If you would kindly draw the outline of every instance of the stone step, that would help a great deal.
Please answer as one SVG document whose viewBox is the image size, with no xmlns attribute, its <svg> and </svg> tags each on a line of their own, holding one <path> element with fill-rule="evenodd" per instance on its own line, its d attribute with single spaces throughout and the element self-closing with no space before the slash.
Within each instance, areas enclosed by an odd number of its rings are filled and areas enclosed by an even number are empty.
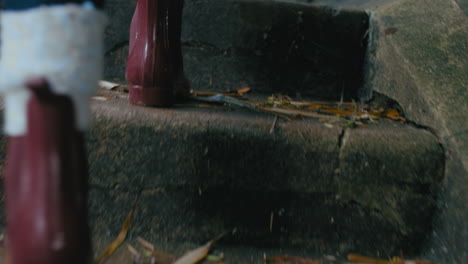
<svg viewBox="0 0 468 264">
<path fill-rule="evenodd" d="M 284 0 L 265 1 L 261 0 L 185 0 L 182 39 L 185 71 L 194 90 L 208 90 L 223 91 L 249 86 L 260 92 L 281 92 L 291 95 L 312 96 L 317 99 L 339 100 L 342 96 L 346 99 L 369 99 L 371 88 L 364 85 L 365 76 L 364 71 L 369 23 L 369 14 L 364 10 L 324 6 Z M 118 5 L 108 7 L 112 21 L 117 21 L 110 25 L 106 39 L 107 50 L 105 75 L 108 80 L 124 81 L 124 69 L 128 51 L 128 25 L 122 24 L 131 17 L 132 7 L 126 0 Z"/>
<path fill-rule="evenodd" d="M 275 117 L 228 107 L 204 108 L 182 105 L 168 109 L 136 107 L 128 104 L 123 94 L 114 94 L 109 101 L 97 101 L 93 103 L 94 124 L 88 138 L 92 191 L 91 202 L 91 217 L 107 224 L 122 220 L 133 197 L 138 190 L 143 190 L 138 207 L 134 233 L 151 239 L 165 237 L 175 241 L 189 241 L 202 242 L 225 232 L 236 231 L 225 239 L 226 243 L 236 245 L 306 248 L 332 252 L 354 250 L 371 252 L 380 251 L 398 253 L 401 248 L 407 253 L 417 252 L 431 229 L 432 218 L 436 207 L 436 198 L 432 191 L 443 180 L 444 152 L 437 139 L 429 132 L 411 125 L 385 121 L 359 128 L 346 128 L 337 123 L 328 123 L 312 119 L 286 121 L 278 120 L 273 128 Z"/>
<path fill-rule="evenodd" d="M 313 260 L 322 260 L 324 264 L 333 264 L 345 262 L 346 257 L 338 254 L 330 255 L 320 254 L 303 249 L 262 248 L 241 246 L 229 246 L 221 240 L 215 244 L 210 252 L 211 257 L 216 256 L 223 256 L 225 261 L 221 263 L 249 264 L 260 264 L 265 262 L 264 258 L 270 258 L 286 255 L 309 259 L 309 263 Z M 157 263 L 165 264 L 174 263 L 166 260 L 168 259 L 180 257 L 188 251 L 195 249 L 206 243 L 195 243 L 187 241 L 181 242 L 176 242 L 162 239 L 147 241 L 153 244 L 158 254 Z M 122 246 L 106 261 L 102 264 L 125 264 L 134 263 L 134 255 L 130 252 L 126 246 Z M 95 252 L 100 253 L 112 240 L 100 240 L 95 240 Z M 136 237 L 125 241 L 134 247 L 138 252 L 142 253 L 146 252 Z M 202 264 L 212 264 L 221 262 L 209 258 L 198 263 Z M 141 253 L 143 261 L 135 263 L 150 263 L 151 258 Z M 281 263 L 304 263 L 302 262 L 278 262 Z M 277 262 L 270 261 L 274 263 L 279 263 Z"/>
<path fill-rule="evenodd" d="M 124 94 L 108 94 L 110 100 L 93 102 L 94 125 L 88 136 L 91 179 L 90 214 L 94 237 L 111 239 L 117 234 L 135 196 L 142 190 L 130 237 L 142 236 L 151 241 L 166 241 L 202 243 L 227 231 L 222 243 L 229 245 L 279 248 L 296 247 L 315 255 L 355 252 L 377 254 L 417 254 L 430 231 L 437 201 L 433 191 L 443 179 L 445 162 L 443 148 L 430 132 L 412 125 L 383 121 L 361 128 L 346 128 L 339 124 L 311 119 L 275 122 L 275 117 L 227 107 L 203 108 L 184 105 L 168 109 L 157 109 L 129 106 Z M 194 90 L 226 91 L 249 85 L 255 91 L 267 94 L 278 92 L 298 97 L 311 96 L 315 99 L 368 99 L 370 90 L 364 83 L 364 70 L 369 14 L 364 11 L 282 1 L 252 1 L 186 0 L 183 31 L 185 69 Z M 118 1 L 108 9 L 122 9 L 111 14 L 112 22 L 107 32 L 106 75 L 108 79 L 122 80 L 126 56 L 127 27 L 133 10 L 130 1 Z"/>
</svg>

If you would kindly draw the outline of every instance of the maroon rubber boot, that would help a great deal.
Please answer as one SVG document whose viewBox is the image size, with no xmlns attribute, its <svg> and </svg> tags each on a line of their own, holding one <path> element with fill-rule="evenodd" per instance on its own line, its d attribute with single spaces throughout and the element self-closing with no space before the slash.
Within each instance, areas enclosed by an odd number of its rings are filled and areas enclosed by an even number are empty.
<svg viewBox="0 0 468 264">
<path fill-rule="evenodd" d="M 132 21 L 130 29 L 129 57 L 127 62 L 126 77 L 129 84 L 130 98 L 130 103 L 138 105 L 159 106 L 170 106 L 175 102 L 176 94 L 183 97 L 189 95 L 189 84 L 183 73 L 183 63 L 180 40 L 181 30 L 181 21 L 183 4 L 183 0 L 138 0 L 135 12 Z"/>
<path fill-rule="evenodd" d="M 32 91 L 27 107 L 27 133 L 23 136 L 13 136 L 8 139 L 8 153 L 6 166 L 5 185 L 7 218 L 6 245 L 10 264 L 84 264 L 91 263 L 91 244 L 88 225 L 87 204 L 88 191 L 87 186 L 88 175 L 86 154 L 83 133 L 75 129 L 75 115 L 72 102 L 68 96 L 58 95 L 51 92 L 49 85 L 44 78 L 29 80 L 26 87 Z"/>
</svg>

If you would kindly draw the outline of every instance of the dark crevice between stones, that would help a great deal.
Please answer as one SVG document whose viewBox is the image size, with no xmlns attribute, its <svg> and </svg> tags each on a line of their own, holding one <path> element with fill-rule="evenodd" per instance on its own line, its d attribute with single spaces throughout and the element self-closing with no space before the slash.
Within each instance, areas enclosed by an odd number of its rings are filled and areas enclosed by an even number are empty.
<svg viewBox="0 0 468 264">
<path fill-rule="evenodd" d="M 342 131 L 339 136 L 338 141 L 338 146 L 340 150 L 341 153 L 341 149 L 345 143 L 345 138 L 347 130 L 347 128 L 343 128 Z"/>
<path fill-rule="evenodd" d="M 378 105 L 384 108 L 385 109 L 393 109 L 397 110 L 402 117 L 406 118 L 405 112 L 399 102 L 398 102 L 394 99 L 382 93 L 377 92 L 373 90 L 373 95 L 371 99 L 368 102 L 368 104 L 373 105 Z"/>
<path fill-rule="evenodd" d="M 440 147 L 444 150 L 444 154 L 446 149 L 444 146 L 442 138 L 438 135 L 437 130 L 437 129 L 424 125 L 418 123 L 414 121 L 407 119 L 407 123 L 411 126 L 415 127 L 415 128 L 424 130 L 428 132 L 437 139 L 438 142 Z"/>
<path fill-rule="evenodd" d="M 342 153 L 343 149 L 346 144 L 346 142 L 348 134 L 348 128 L 342 128 L 342 131 L 338 137 L 338 146 L 339 150 L 338 155 L 339 153 L 338 162 L 338 168 L 342 167 L 341 166 L 340 161 L 341 163 Z"/>
<path fill-rule="evenodd" d="M 348 131 L 348 128 L 342 128 L 342 130 L 338 137 L 338 146 L 339 152 L 338 150 L 337 164 L 337 168 L 335 169 L 335 173 L 337 177 L 338 176 L 341 174 L 342 158 L 342 153 L 344 146 L 346 143 L 346 139 Z"/>
<path fill-rule="evenodd" d="M 418 123 L 414 121 L 409 119 L 405 113 L 404 109 L 399 102 L 392 98 L 382 93 L 377 92 L 373 90 L 373 97 L 368 103 L 372 105 L 379 105 L 387 109 L 394 109 L 398 111 L 400 115 L 406 119 L 406 123 L 411 126 L 415 128 L 424 130 L 428 132 L 434 136 L 438 141 L 441 148 L 445 151 L 446 148 L 444 147 L 442 138 L 438 135 L 437 130 L 431 127 L 424 125 Z"/>
</svg>

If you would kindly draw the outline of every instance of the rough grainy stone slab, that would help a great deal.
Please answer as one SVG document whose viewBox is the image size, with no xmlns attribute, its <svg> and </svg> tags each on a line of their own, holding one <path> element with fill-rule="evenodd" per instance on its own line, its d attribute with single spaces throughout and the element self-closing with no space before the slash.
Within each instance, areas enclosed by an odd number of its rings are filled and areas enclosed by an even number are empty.
<svg viewBox="0 0 468 264">
<path fill-rule="evenodd" d="M 399 0 L 293 0 L 297 2 L 311 3 L 330 6 L 339 8 L 342 7 L 348 7 L 362 9 L 366 9 L 373 10 L 391 3 Z"/>
<path fill-rule="evenodd" d="M 337 122 L 331 127 L 317 120 L 278 121 L 272 133 L 270 133 L 274 118 L 269 115 L 252 113 L 226 107 L 207 109 L 184 106 L 168 109 L 158 109 L 130 106 L 122 95 L 111 93 L 109 101 L 92 103 L 94 122 L 88 137 L 88 145 L 91 177 L 90 216 L 95 241 L 110 241 L 118 231 L 137 192 L 143 190 L 137 209 L 131 237 L 142 236 L 153 241 L 164 241 L 201 243 L 226 231 L 237 230 L 223 240 L 226 246 L 287 247 L 298 247 L 314 254 L 345 254 L 350 251 L 396 253 L 403 247 L 408 254 L 417 253 L 431 229 L 437 198 L 431 190 L 441 181 L 443 152 L 436 138 L 424 130 L 382 121 L 379 125 L 356 129 L 342 129 Z M 272 230 L 269 223 L 273 214 Z"/>
<path fill-rule="evenodd" d="M 419 124 L 432 128 L 446 148 L 447 160 L 445 175 L 446 179 L 439 204 L 441 210 L 435 230 L 432 234 L 432 242 L 427 249 L 427 255 L 443 263 L 468 263 L 467 247 L 468 233 L 466 226 L 468 215 L 466 204 L 468 200 L 468 126 L 466 115 L 468 108 L 468 58 L 467 53 L 468 31 L 467 0 L 438 0 L 429 2 L 422 0 L 403 0 L 378 9 L 376 15 L 372 21 L 372 47 L 370 83 L 376 91 L 386 94 L 399 102 L 408 117 Z"/>
<path fill-rule="evenodd" d="M 353 251 L 388 254 L 391 250 L 398 254 L 401 248 L 419 250 L 430 233 L 436 201 L 432 188 L 440 181 L 442 174 L 436 164 L 441 164 L 443 157 L 438 141 L 425 130 L 407 127 L 381 130 L 372 128 L 349 130 L 342 136 L 340 130 L 322 128 L 319 122 L 306 122 L 295 130 L 282 123 L 276 137 L 267 135 L 273 119 L 268 116 L 247 117 L 245 113 L 215 112 L 197 109 L 147 110 L 132 108 L 112 102 L 95 103 L 95 128 L 90 134 L 90 159 L 92 175 L 91 212 L 95 233 L 98 237 L 111 239 L 118 230 L 136 190 L 145 189 L 137 216 L 135 234 L 149 234 L 149 240 L 192 239 L 199 242 L 217 232 L 238 225 L 239 236 L 230 237 L 227 243 L 238 244 L 271 242 L 273 246 L 292 245 L 315 249 L 321 253 Z M 409 0 L 378 8 L 375 32 L 378 45 L 373 46 L 375 65 L 372 83 L 377 90 L 398 99 L 410 118 L 420 123 L 434 127 L 448 147 L 446 199 L 439 207 L 447 208 L 442 227 L 431 233 L 434 246 L 428 248 L 444 263 L 466 263 L 466 227 L 466 165 L 461 157 L 466 154 L 464 111 L 466 105 L 464 83 L 465 56 L 459 56 L 466 30 L 466 0 L 439 0 L 432 2 Z M 191 77 L 192 84 L 205 90 L 213 83 L 212 89 L 228 89 L 255 81 L 250 72 L 258 68 L 242 59 L 231 61 L 231 57 L 266 56 L 241 47 L 236 49 L 202 43 L 191 38 L 185 40 L 184 54 L 188 73 L 199 71 L 199 77 Z M 128 27 L 135 1 L 110 0 L 107 7 L 112 20 L 107 35 L 106 77 L 122 81 L 127 53 Z M 253 10 L 233 8 L 233 15 L 244 15 L 260 25 L 266 21 L 250 15 Z M 223 81 L 230 69 L 246 67 L 248 71 L 231 76 L 235 86 Z M 292 155 L 305 165 L 288 170 L 284 157 Z M 272 234 L 268 232 L 271 212 L 277 217 Z M 270 161 L 254 159 L 276 151 Z M 251 169 L 257 174 L 268 173 L 273 177 L 263 176 L 253 180 Z M 227 70 L 214 77 L 218 63 Z M 277 179 L 284 174 L 295 174 L 291 179 Z M 322 132 L 330 133 L 324 142 L 320 138 Z M 201 153 L 202 157 L 192 163 L 191 157 Z M 140 149 L 132 150 L 126 144 L 136 144 Z M 181 129 L 193 129 L 195 137 Z M 213 144 L 212 153 L 202 147 Z M 316 48 L 313 55 L 320 54 L 324 49 Z M 286 187 L 294 189 L 294 194 L 285 192 Z M 206 2 L 193 0 L 188 5 Z M 224 167 L 230 168 L 223 179 Z M 254 189 L 258 187 L 266 189 L 261 193 Z M 432 43 L 442 44 L 433 50 Z M 229 116 L 223 124 L 223 113 Z M 252 133 L 252 139 L 241 134 Z M 363 153 L 359 144 L 369 150 Z M 247 211 L 252 217 L 242 218 Z M 237 138 L 243 144 L 233 144 Z M 249 206 L 257 210 L 244 211 Z M 256 41 L 242 39 L 248 44 Z M 167 151 L 162 154 L 156 147 Z M 325 9 L 336 14 L 335 9 Z M 194 129 L 199 125 L 204 131 Z M 257 78 L 268 79 L 261 74 Z M 308 136 L 298 140 L 301 134 Z"/>
<path fill-rule="evenodd" d="M 385 124 L 356 129 L 349 129 L 342 135 L 343 129 L 338 125 L 327 127 L 321 122 L 310 120 L 285 122 L 279 120 L 272 134 L 270 130 L 274 120 L 273 116 L 237 111 L 207 110 L 180 106 L 169 109 L 156 109 L 132 106 L 122 99 L 115 98 L 110 101 L 94 103 L 95 123 L 89 137 L 89 144 L 92 150 L 90 159 L 95 162 L 91 169 L 96 175 L 105 172 L 110 178 L 99 177 L 96 183 L 108 186 L 119 182 L 151 184 L 182 185 L 195 181 L 202 185 L 229 185 L 247 188 L 296 189 L 300 191 L 317 191 L 313 185 L 319 185 L 322 191 L 335 187 L 333 178 L 338 168 L 341 180 L 345 179 L 367 183 L 403 183 L 428 185 L 441 182 L 445 163 L 443 149 L 435 137 L 425 130 L 399 124 Z M 311 183 L 304 186 L 304 180 Z"/>
<path fill-rule="evenodd" d="M 130 106 L 125 99 L 111 96 L 109 101 L 93 103 L 94 124 L 89 136 L 91 184 L 102 191 L 111 190 L 116 193 L 134 193 L 141 188 L 145 190 L 141 199 L 136 234 L 152 237 L 164 236 L 175 241 L 195 241 L 199 243 L 227 230 L 237 229 L 237 233 L 224 241 L 230 245 L 246 245 L 280 247 L 299 247 L 314 250 L 322 247 L 327 252 L 354 250 L 373 252 L 385 250 L 397 252 L 403 246 L 406 253 L 416 253 L 425 240 L 426 233 L 430 231 L 437 200 L 432 190 L 443 178 L 444 152 L 436 138 L 427 131 L 410 126 L 386 122 L 357 129 L 344 129 L 337 122 L 331 127 L 317 120 L 278 121 L 274 130 L 270 133 L 274 118 L 268 115 L 227 108 L 206 109 L 183 106 L 167 109 L 159 109 Z M 99 208 L 100 199 L 92 198 L 93 208 Z M 274 229 L 270 232 L 269 221 L 274 214 Z M 102 213 L 105 209 L 92 209 Z"/>
<path fill-rule="evenodd" d="M 368 23 L 368 14 L 362 11 L 338 9 L 281 1 L 205 1 L 187 1 L 184 14 L 183 42 L 192 49 L 186 49 L 185 56 L 187 73 L 195 89 L 205 89 L 210 86 L 210 80 L 214 79 L 215 89 L 219 90 L 237 88 L 246 84 L 258 91 L 269 92 L 281 92 L 293 95 L 307 95 L 319 98 L 332 98 L 338 100 L 342 93 L 347 98 L 357 98 L 358 90 L 363 86 L 362 79 L 365 46 L 365 34 Z"/>
<path fill-rule="evenodd" d="M 342 139 L 342 146 L 340 154 L 340 167 L 341 179 L 348 179 L 355 183 L 392 183 L 430 185 L 437 182 L 441 182 L 444 174 L 444 166 L 445 162 L 444 151 L 441 145 L 435 140 L 434 135 L 429 132 L 410 126 L 406 126 L 399 124 L 383 124 L 383 125 L 347 130 Z"/>
<path fill-rule="evenodd" d="M 258 91 L 271 92 L 282 92 L 291 95 L 303 95 L 339 100 L 342 94 L 345 98 L 357 98 L 360 90 L 363 86 L 363 68 L 366 45 L 366 31 L 368 27 L 368 15 L 365 11 L 332 8 L 288 1 L 236 0 L 221 1 L 217 0 L 185 0 L 182 37 L 186 74 L 195 90 L 212 90 L 223 91 L 247 85 Z M 127 50 L 128 26 L 123 26 L 121 21 L 128 21 L 133 11 L 133 6 L 121 0 L 112 0 L 109 6 L 114 2 L 118 3 L 118 7 L 108 7 L 112 21 L 119 21 L 109 27 L 106 42 L 108 49 L 106 60 L 107 68 L 105 73 L 106 79 L 123 81 Z"/>
<path fill-rule="evenodd" d="M 177 243 L 191 242 L 200 244 L 217 236 L 222 233 L 227 232 L 222 244 L 229 246 L 253 246 L 263 248 L 294 248 L 307 249 L 309 254 L 337 254 L 344 255 L 350 251 L 368 253 L 396 252 L 403 247 L 408 254 L 414 254 L 415 245 L 420 244 L 424 239 L 423 234 L 430 228 L 431 222 L 426 220 L 432 217 L 434 201 L 420 195 L 394 189 L 387 194 L 398 198 L 393 208 L 390 202 L 388 212 L 362 204 L 342 201 L 333 194 L 313 194 L 282 192 L 243 192 L 217 188 L 200 191 L 195 188 L 159 188 L 143 190 L 134 218 L 130 238 L 141 236 L 149 240 Z M 130 207 L 130 203 L 136 192 L 125 192 L 121 189 L 110 190 L 94 189 L 91 194 L 91 222 L 95 236 L 103 240 L 109 240 L 119 232 L 120 222 L 124 219 Z M 398 222 L 388 216 L 389 212 L 394 212 L 400 210 L 401 220 L 411 224 Z M 408 204 L 413 207 L 409 211 Z M 270 228 L 271 216 L 273 220 Z"/>
<path fill-rule="evenodd" d="M 93 179 L 94 183 L 109 186 L 120 183 L 133 185 L 142 183 L 146 186 L 173 185 L 196 185 L 202 188 L 212 186 L 226 186 L 254 189 L 316 191 L 320 190 L 324 191 L 332 188 L 334 171 L 338 166 L 338 139 L 341 132 L 340 127 L 328 128 L 316 121 L 297 122 L 293 125 L 279 121 L 273 133 L 269 133 L 274 121 L 274 116 L 260 115 L 249 115 L 244 112 L 215 112 L 188 108 L 154 109 L 131 106 L 124 100 L 116 99 L 109 102 L 95 103 L 93 108 L 97 118 L 88 138 L 90 151 L 91 173 L 100 176 Z"/>
<path fill-rule="evenodd" d="M 109 18 L 109 23 L 105 33 L 105 64 L 104 75 L 107 80 L 116 81 L 125 81 L 125 68 L 128 55 L 128 45 L 130 24 L 137 1 L 121 0 L 107 0 L 106 3 L 105 10 Z"/>
</svg>

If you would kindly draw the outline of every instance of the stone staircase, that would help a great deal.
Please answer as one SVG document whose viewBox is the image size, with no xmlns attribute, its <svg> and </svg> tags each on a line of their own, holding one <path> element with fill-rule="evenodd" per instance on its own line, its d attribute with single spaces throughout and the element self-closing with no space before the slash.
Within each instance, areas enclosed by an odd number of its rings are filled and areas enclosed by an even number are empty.
<svg viewBox="0 0 468 264">
<path fill-rule="evenodd" d="M 275 122 L 273 116 L 252 113 L 237 109 L 205 109 L 183 106 L 167 109 L 155 109 L 130 106 L 125 99 L 108 95 L 111 99 L 105 102 L 96 102 L 92 108 L 97 119 L 88 138 L 90 157 L 91 184 L 95 190 L 92 196 L 92 217 L 101 218 L 98 222 L 113 223 L 124 217 L 127 212 L 122 205 L 128 206 L 138 191 L 143 190 L 137 211 L 133 235 L 157 240 L 164 236 L 173 241 L 194 241 L 200 243 L 228 231 L 223 243 L 230 245 L 308 249 L 315 253 L 344 254 L 348 252 L 397 253 L 401 248 L 409 254 L 418 252 L 431 228 L 432 219 L 436 206 L 436 198 L 432 191 L 443 178 L 444 152 L 437 139 L 428 131 L 409 125 L 386 121 L 360 128 L 348 128 L 312 119 Z M 106 230 L 99 226 L 94 230 Z"/>
<path fill-rule="evenodd" d="M 410 122 L 406 123 L 383 120 L 360 127 L 349 127 L 340 122 L 330 122 L 311 118 L 283 120 L 269 114 L 253 112 L 232 106 L 200 107 L 191 102 L 166 109 L 147 108 L 128 105 L 125 92 L 101 90 L 99 95 L 107 97 L 107 101 L 92 101 L 94 124 L 88 136 L 88 144 L 91 180 L 90 214 L 94 238 L 99 249 L 116 236 L 134 198 L 140 193 L 130 234 L 130 240 L 140 236 L 165 248 L 184 243 L 200 244 L 226 232 L 219 245 L 227 250 L 246 247 L 256 251 L 294 252 L 298 250 L 312 256 L 339 255 L 355 252 L 384 256 L 399 255 L 401 249 L 408 255 L 419 255 L 431 232 L 437 201 L 436 190 L 444 179 L 445 153 L 439 139 L 427 129 Z M 368 84 L 367 55 L 374 47 L 368 47 L 369 27 L 369 12 L 359 9 L 340 8 L 340 1 L 328 6 L 283 1 L 241 0 L 186 0 L 183 37 L 185 70 L 194 90 L 224 92 L 246 86 L 252 87 L 254 95 L 249 100 L 265 99 L 275 93 L 286 94 L 296 100 L 367 101 L 373 98 L 372 87 Z M 113 0 L 108 5 L 111 22 L 107 35 L 106 79 L 123 83 L 128 37 L 127 29 L 133 10 L 130 1 Z M 251 251 L 241 251 L 234 254 L 241 255 Z M 244 260 L 235 263 L 257 263 Z"/>
<path fill-rule="evenodd" d="M 265 249 L 302 249 L 313 255 L 344 255 L 350 251 L 386 256 L 404 251 L 407 255 L 418 255 L 430 235 L 437 202 L 436 191 L 443 179 L 445 162 L 444 149 L 436 136 L 426 129 L 415 124 L 380 120 L 376 123 L 353 129 L 339 122 L 332 123 L 310 118 L 286 121 L 267 114 L 257 113 L 231 106 L 196 107 L 192 101 L 166 110 L 131 106 L 126 102 L 126 93 L 99 91 L 110 100 L 93 102 L 94 126 L 88 137 L 92 188 L 91 199 L 91 214 L 95 236 L 101 240 L 112 239 L 118 230 L 136 193 L 142 190 L 131 234 L 162 243 L 201 243 L 226 232 L 221 244 L 227 247 L 252 247 Z M 248 100 L 264 99 L 275 93 L 287 94 L 296 100 L 366 101 L 372 98 L 372 88 L 367 82 L 366 54 L 373 51 L 368 45 L 370 13 L 361 9 L 340 8 L 340 0 L 327 7 L 289 1 L 248 1 L 186 0 L 183 35 L 185 70 L 194 90 L 224 92 L 246 86 L 252 87 L 254 94 Z M 106 79 L 122 82 L 127 47 L 122 33 L 113 25 L 109 28 Z M 120 11 L 115 13 L 114 20 L 125 21 Z"/>
</svg>

